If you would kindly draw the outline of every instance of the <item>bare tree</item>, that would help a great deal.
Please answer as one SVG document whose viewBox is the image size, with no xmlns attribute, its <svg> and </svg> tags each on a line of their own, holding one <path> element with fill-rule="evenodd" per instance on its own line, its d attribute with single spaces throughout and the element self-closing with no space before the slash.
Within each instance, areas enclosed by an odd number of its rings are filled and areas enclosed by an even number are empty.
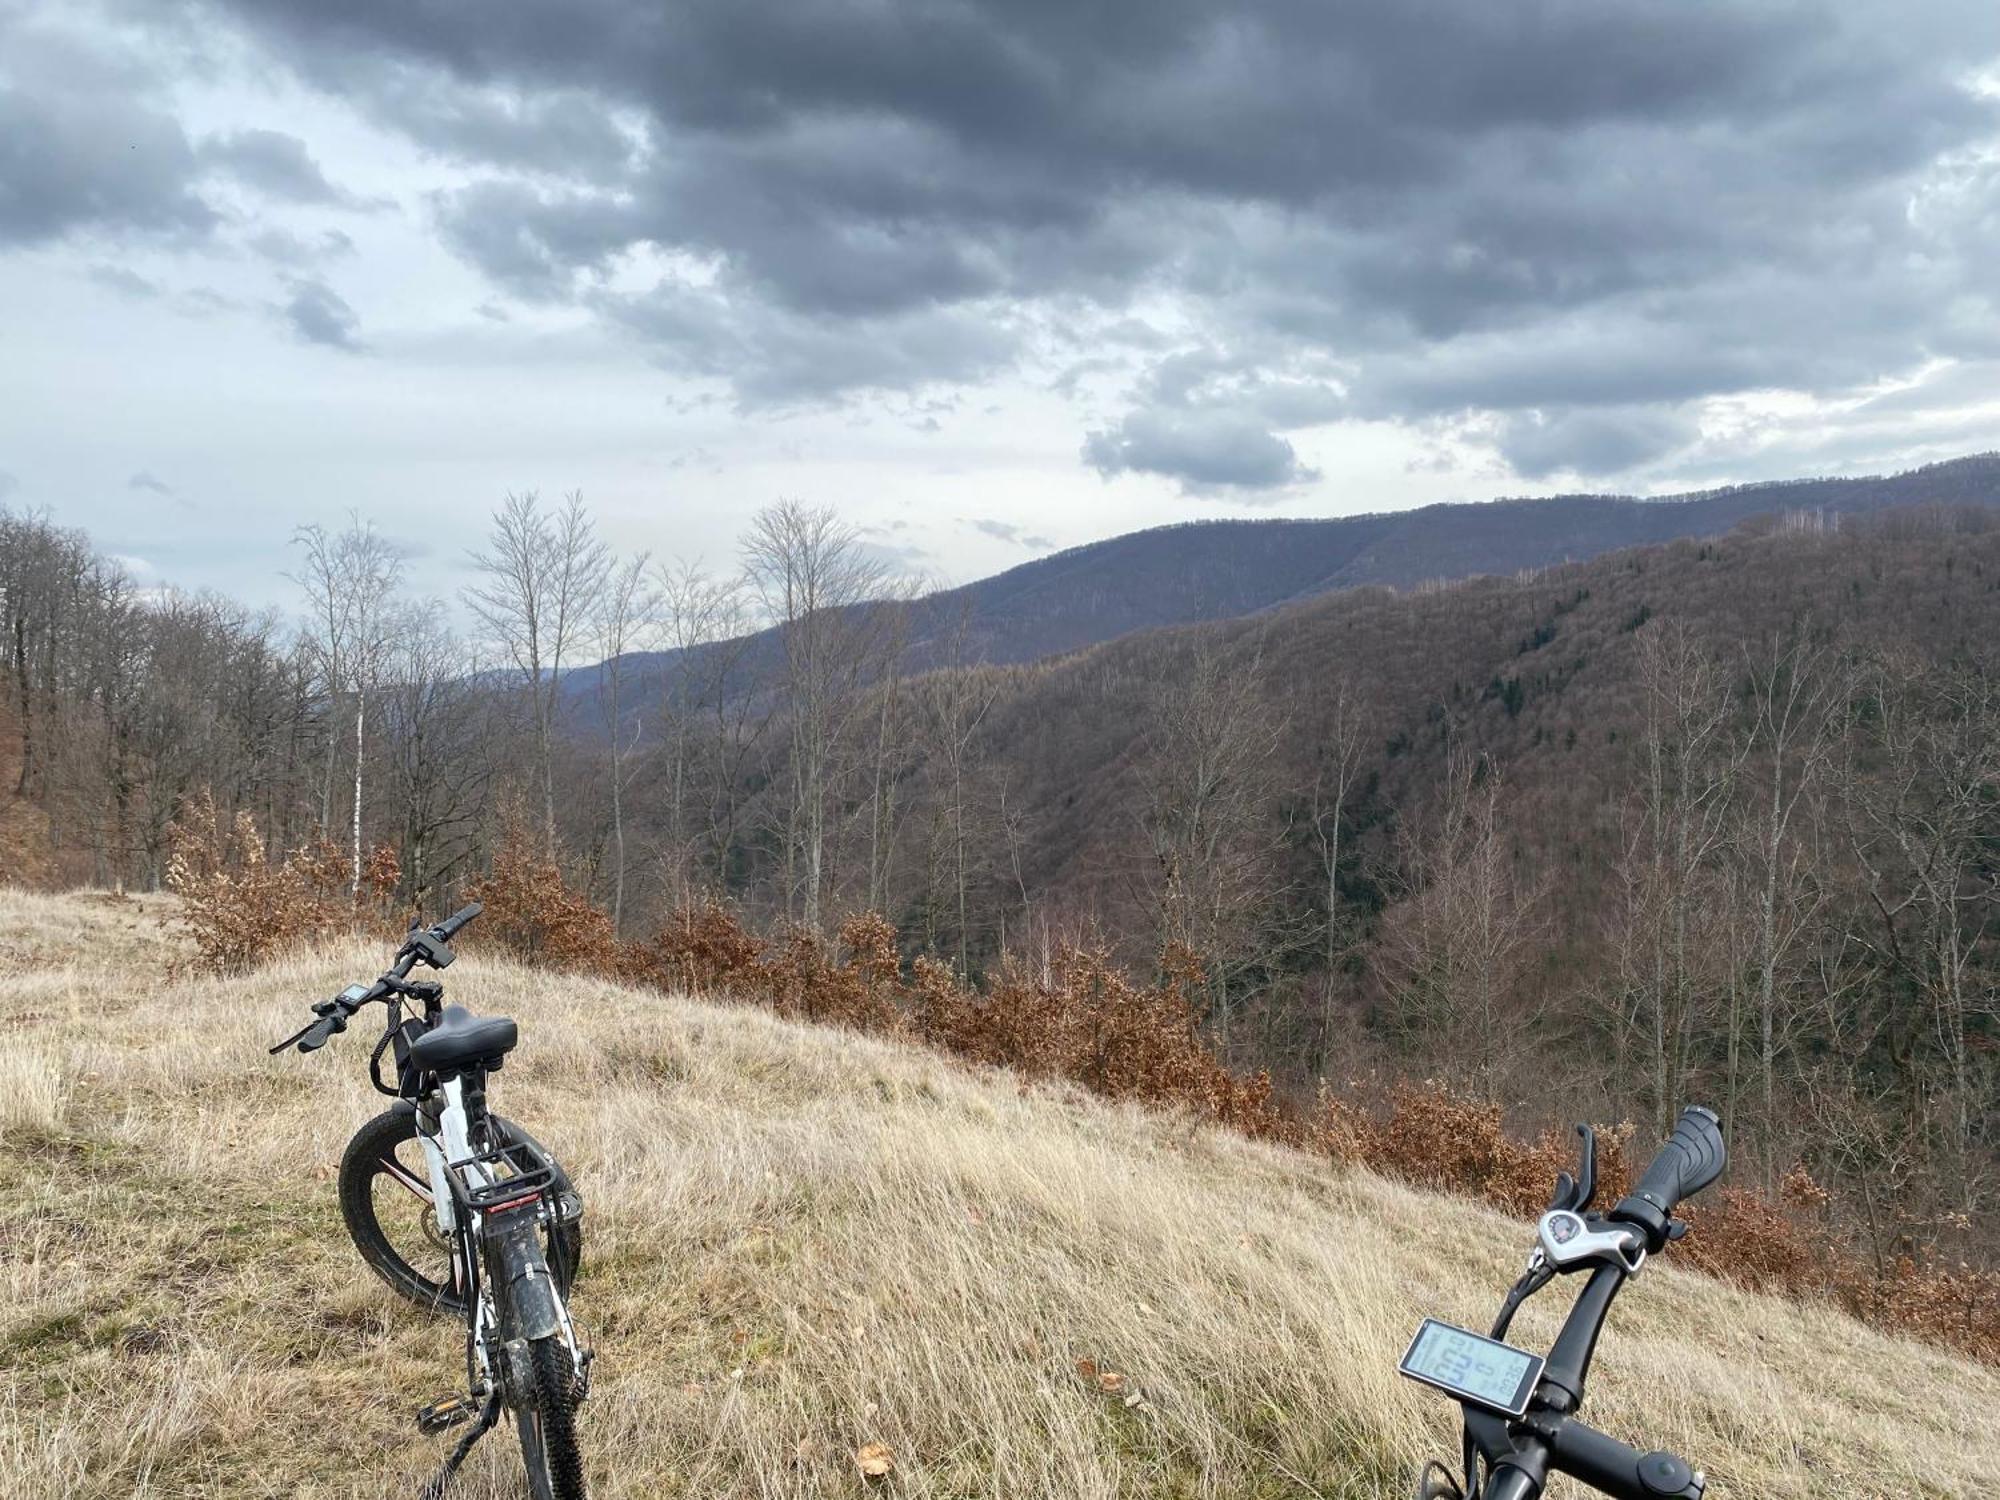
<svg viewBox="0 0 2000 1500">
<path fill-rule="evenodd" d="M 1733 706 L 1721 666 L 1683 620 L 1656 621 L 1638 634 L 1638 671 L 1645 713 L 1640 780 L 1633 798 L 1626 851 L 1617 868 L 1625 897 L 1621 928 L 1616 936 L 1625 1020 L 1645 1049 L 1657 1126 L 1665 1134 L 1679 1105 L 1701 1022 L 1724 984 L 1727 947 L 1717 924 L 1736 920 L 1736 903 L 1723 889 L 1722 861 L 1744 748 L 1730 738 Z"/>
<path fill-rule="evenodd" d="M 1193 642 L 1188 661 L 1161 683 L 1150 707 L 1147 752 L 1141 765 L 1144 828 L 1151 853 L 1149 876 L 1160 944 L 1185 946 L 1206 965 L 1211 1013 L 1226 1043 L 1239 984 L 1265 959 L 1260 924 L 1273 913 L 1283 882 L 1277 856 L 1282 830 L 1275 807 L 1274 758 L 1284 725 L 1269 711 L 1259 685 L 1261 661 L 1203 638 Z"/>
<path fill-rule="evenodd" d="M 299 529 L 293 540 L 304 549 L 305 563 L 297 580 L 306 592 L 309 606 L 307 637 L 316 655 L 330 706 L 345 693 L 351 697 L 353 718 L 353 768 L 351 826 L 351 879 L 358 894 L 363 865 L 362 830 L 364 800 L 365 726 L 368 697 L 378 684 L 391 642 L 392 595 L 401 564 L 389 542 L 355 514 L 344 531 L 332 536 L 316 524 Z M 327 776 L 322 795 L 322 823 L 330 823 L 333 749 L 329 741 Z"/>
<path fill-rule="evenodd" d="M 931 889 L 926 904 L 927 937 L 935 950 L 937 910 L 943 905 L 938 887 L 947 882 L 959 973 L 970 972 L 970 935 L 974 921 L 970 905 L 978 820 L 974 783 L 979 732 L 1000 690 L 999 673 L 969 663 L 970 605 L 958 609 L 942 636 L 937 668 L 918 679 L 914 687 L 922 733 L 929 752 L 932 829 L 930 844 Z"/>
<path fill-rule="evenodd" d="M 1360 768 L 1360 749 L 1367 731 L 1365 711 L 1350 681 L 1342 675 L 1324 685 L 1314 756 L 1313 780 L 1308 796 L 1309 831 L 1318 857 L 1324 905 L 1320 958 L 1325 970 L 1319 1020 L 1318 1056 L 1323 1059 L 1330 1045 L 1335 974 L 1347 956 L 1353 928 L 1341 894 L 1346 816 Z"/>
<path fill-rule="evenodd" d="M 1378 968 L 1403 1036 L 1423 1047 L 1433 1068 L 1464 1070 L 1490 1098 L 1498 1095 L 1504 1076 L 1525 1044 L 1509 1010 L 1524 977 L 1539 916 L 1540 893 L 1518 878 L 1501 818 L 1502 780 L 1490 762 L 1453 737 L 1437 807 L 1429 820 L 1406 828 L 1400 841 L 1406 896 L 1385 918 Z"/>
<path fill-rule="evenodd" d="M 412 902 L 431 906 L 457 865 L 474 852 L 470 836 L 484 802 L 493 762 L 484 749 L 491 696 L 475 683 L 468 654 L 434 609 L 418 603 L 398 612 L 382 695 L 388 761 L 402 827 L 400 851 L 405 891 Z"/>
<path fill-rule="evenodd" d="M 624 795 L 629 775 L 628 759 L 644 728 L 626 700 L 627 653 L 649 649 L 657 632 L 661 601 L 651 585 L 647 554 L 641 552 L 611 569 L 595 602 L 597 643 L 604 655 L 598 678 L 599 698 L 609 743 L 613 855 L 613 931 L 622 931 L 627 869 Z"/>
<path fill-rule="evenodd" d="M 820 929 L 828 886 L 829 827 L 846 731 L 861 685 L 878 658 L 882 619 L 866 606 L 881 597 L 889 583 L 889 571 L 833 511 L 784 501 L 758 512 L 742 545 L 746 579 L 780 633 L 781 687 L 788 738 L 789 799 L 782 829 L 787 905 L 810 929 Z"/>
<path fill-rule="evenodd" d="M 1747 789 L 1739 841 L 1755 904 L 1750 955 L 1757 1034 L 1757 1061 L 1766 1189 L 1776 1185 L 1779 1109 L 1777 1101 L 1778 1047 L 1781 1039 L 1780 994 L 1795 946 L 1808 931 L 1821 899 L 1810 848 L 1794 836 L 1794 824 L 1803 801 L 1817 791 L 1828 770 L 1834 722 L 1830 713 L 1836 681 L 1825 650 L 1797 633 L 1771 641 L 1757 653 L 1744 652 L 1750 698 L 1749 753 L 1743 761 Z M 1733 1016 L 1729 1036 L 1727 1130 L 1733 1143 L 1737 1120 L 1739 1030 Z"/>
<path fill-rule="evenodd" d="M 659 568 L 656 575 L 669 661 L 659 685 L 659 753 L 665 757 L 668 884 L 675 902 L 686 902 L 698 884 L 720 892 L 727 884 L 739 834 L 750 761 L 771 715 L 770 695 L 763 690 L 747 585 L 739 577 L 711 575 L 693 562 Z"/>
<path fill-rule="evenodd" d="M 557 843 L 553 755 L 563 670 L 589 629 L 591 605 L 603 585 L 608 566 L 607 551 L 597 539 L 579 492 L 571 494 L 552 512 L 544 512 L 536 493 L 509 494 L 495 514 L 487 550 L 472 557 L 486 583 L 466 591 L 466 603 L 517 672 L 529 703 L 535 739 L 538 777 L 544 801 L 547 852 L 553 858 Z"/>
</svg>

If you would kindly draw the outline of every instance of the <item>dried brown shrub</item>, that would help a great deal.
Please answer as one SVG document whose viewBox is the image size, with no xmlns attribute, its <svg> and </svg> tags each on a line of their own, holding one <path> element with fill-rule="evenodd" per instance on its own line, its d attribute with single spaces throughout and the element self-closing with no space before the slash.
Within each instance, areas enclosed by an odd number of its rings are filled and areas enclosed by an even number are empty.
<svg viewBox="0 0 2000 1500">
<path fill-rule="evenodd" d="M 622 954 L 609 918 L 580 893 L 570 890 L 556 861 L 549 857 L 518 807 L 503 813 L 502 834 L 488 874 L 468 888 L 468 898 L 485 904 L 478 934 L 532 965 L 601 977 L 619 976 L 622 968 Z"/>
<path fill-rule="evenodd" d="M 1385 1116 L 1377 1119 L 1334 1098 L 1321 1107 L 1333 1116 L 1318 1132 L 1342 1144 L 1344 1154 L 1389 1175 L 1435 1190 L 1477 1196 L 1515 1213 L 1535 1212 L 1545 1205 L 1557 1174 L 1575 1161 L 1571 1143 L 1554 1131 L 1526 1144 L 1506 1134 L 1500 1107 L 1461 1095 L 1434 1081 L 1425 1083 L 1401 1082 L 1392 1087 Z"/>
<path fill-rule="evenodd" d="M 1683 1252 L 1690 1261 L 1751 1289 L 1800 1292 L 1831 1287 L 1834 1269 L 1828 1242 L 1823 1234 L 1812 1234 L 1778 1204 L 1748 1191 L 1725 1187 L 1712 1190 L 1683 1213 L 1691 1228 Z"/>
<path fill-rule="evenodd" d="M 2000 1363 L 2000 1273 L 1976 1270 L 1962 1265 L 1954 1269 L 1920 1267 L 1906 1256 L 1881 1276 L 1857 1274 L 1851 1265 L 1837 1290 L 1842 1302 L 1859 1317 L 1878 1325 L 1931 1339 L 1991 1363 Z"/>
<path fill-rule="evenodd" d="M 367 863 L 359 892 L 353 889 L 351 866 L 337 845 L 323 839 L 295 851 L 281 863 L 272 863 L 254 819 L 245 811 L 226 824 L 205 791 L 190 802 L 170 828 L 166 883 L 182 899 L 176 917 L 194 943 L 197 967 L 218 974 L 238 973 L 326 936 L 384 925 L 398 877 L 394 852 L 379 847 Z"/>
<path fill-rule="evenodd" d="M 623 957 L 626 978 L 671 991 L 732 992 L 739 988 L 762 954 L 762 944 L 745 930 L 735 912 L 718 901 L 708 900 L 673 913 L 653 937 L 629 945 Z"/>
<path fill-rule="evenodd" d="M 1164 959 L 1157 984 L 1137 985 L 1097 947 L 1063 947 L 1040 978 L 1010 960 L 983 994 L 961 984 L 948 966 L 919 959 L 907 1001 L 914 1028 L 923 1040 L 973 1062 L 1013 1068 L 1031 1077 L 1063 1077 L 1104 1096 L 1184 1109 L 1199 1117 L 1267 1138 L 1298 1139 L 1303 1133 L 1293 1113 L 1282 1106 L 1266 1073 L 1241 1078 L 1228 1070 L 1200 1038 L 1196 1011 L 1188 996 L 1202 979 L 1199 962 L 1184 950 L 1170 950 Z"/>
<path fill-rule="evenodd" d="M 733 992 L 763 1004 L 786 1017 L 881 1034 L 899 1034 L 903 1029 L 900 972 L 893 927 L 877 916 L 852 918 L 843 925 L 837 944 L 830 945 L 814 931 L 799 926 L 788 930 L 775 947 L 739 973 Z"/>
</svg>

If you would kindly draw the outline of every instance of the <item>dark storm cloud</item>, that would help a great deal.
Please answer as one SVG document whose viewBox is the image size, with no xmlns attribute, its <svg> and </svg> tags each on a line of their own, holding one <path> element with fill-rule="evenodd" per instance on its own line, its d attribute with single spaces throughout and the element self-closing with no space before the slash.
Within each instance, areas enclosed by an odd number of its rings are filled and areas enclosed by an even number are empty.
<svg viewBox="0 0 2000 1500">
<path fill-rule="evenodd" d="M 292 283 L 290 299 L 279 310 L 296 337 L 305 342 L 351 351 L 360 350 L 358 317 L 348 303 L 322 281 L 302 279 Z"/>
<path fill-rule="evenodd" d="M 122 240 L 143 236 L 183 242 L 204 236 L 219 219 L 198 190 L 201 165 L 183 127 L 162 102 L 157 62 L 108 37 L 94 44 L 78 41 L 45 15 L 0 3 L 0 250 L 92 234 Z"/>
<path fill-rule="evenodd" d="M 171 116 L 114 95 L 90 96 L 58 87 L 45 90 L 0 79 L 0 246 L 46 243 L 76 231 L 143 232 L 189 235 L 203 233 L 216 222 L 216 215 L 193 188 L 199 167 L 184 133 Z"/>
<path fill-rule="evenodd" d="M 1690 418 L 1673 412 L 1644 407 L 1636 409 L 1609 408 L 1547 412 L 1539 410 L 1512 416 L 1503 423 L 1496 447 L 1517 475 L 1539 480 L 1562 471 L 1582 475 L 1616 475 L 1657 459 L 1696 440 L 1699 428 Z"/>
<path fill-rule="evenodd" d="M 307 205 L 352 204 L 352 197 L 330 183 L 302 140 L 285 133 L 268 129 L 246 129 L 205 140 L 198 151 L 203 164 L 227 175 L 249 188 L 272 199 Z"/>
<path fill-rule="evenodd" d="M 2000 7 L 1968 0 L 1733 3 L 1411 0 L 1360 7 L 1149 0 L 1082 6 L 1047 0 L 859 0 L 411 4 L 406 0 L 226 0 L 244 25 L 304 75 L 481 175 L 433 204 L 447 243 L 518 297 L 585 301 L 655 348 L 664 364 L 728 381 L 749 402 L 973 380 L 1033 351 L 1079 368 L 1107 344 L 1152 363 L 1125 390 L 1126 410 L 1089 434 L 1086 458 L 1105 472 L 1144 468 L 1225 495 L 1298 483 L 1307 473 L 1285 433 L 1344 414 L 1420 422 L 1482 415 L 1504 454 L 1528 468 L 1595 473 L 1677 448 L 1689 400 L 1770 386 L 1835 395 L 1995 337 L 1996 170 L 1976 149 L 1996 136 L 1996 99 L 1970 82 L 2000 51 Z M 1165 303 L 1194 334 L 1157 353 L 1109 333 Z M 1216 367 L 1176 389 L 1187 355 Z"/>
<path fill-rule="evenodd" d="M 504 89 L 468 87 L 438 88 L 436 79 L 426 68 L 396 65 L 368 69 L 363 87 L 382 117 L 442 156 L 482 166 L 501 166 L 599 180 L 615 177 L 633 160 L 636 145 L 597 96 L 584 89 L 554 89 L 528 95 Z"/>
<path fill-rule="evenodd" d="M 938 382 L 974 382 L 992 376 L 1014 357 L 1019 341 L 1002 309 L 925 307 L 872 316 L 804 315 L 770 305 L 754 297 L 664 282 L 645 294 L 594 293 L 588 301 L 615 324 L 640 339 L 663 366 L 681 373 L 730 381 L 745 406 L 780 406 L 831 399 L 852 390 L 907 390 Z"/>
</svg>

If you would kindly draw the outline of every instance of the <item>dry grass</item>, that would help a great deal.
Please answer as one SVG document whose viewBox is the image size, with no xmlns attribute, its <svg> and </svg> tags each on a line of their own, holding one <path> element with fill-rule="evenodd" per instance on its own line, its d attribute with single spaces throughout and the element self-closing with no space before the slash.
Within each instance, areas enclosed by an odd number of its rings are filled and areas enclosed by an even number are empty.
<svg viewBox="0 0 2000 1500">
<path fill-rule="evenodd" d="M 585 1272 L 574 1301 L 602 1351 L 584 1426 L 596 1495 L 1119 1496 L 1402 1496 L 1416 1458 L 1451 1446 L 1447 1408 L 1395 1378 L 1394 1359 L 1422 1312 L 1479 1323 L 1518 1266 L 1527 1231 L 1489 1212 L 1163 1116 L 965 1070 L 920 1050 L 477 959 L 450 971 L 457 998 L 522 1020 L 524 1047 L 494 1083 L 494 1099 L 559 1151 L 589 1202 Z M 380 967 L 382 951 L 355 944 L 235 980 L 160 981 L 174 952 L 140 903 L 0 894 L 0 1077 L 7 1144 L 0 1156 L 0 1491 L 23 1496 L 329 1496 L 402 1494 L 445 1446 L 414 1434 L 409 1411 L 453 1383 L 455 1330 L 407 1311 L 369 1277 L 343 1239 L 330 1178 L 347 1134 L 377 1106 L 361 1074 L 367 1039 L 351 1033 L 314 1058 L 264 1056 L 314 999 Z M 2000 1373 L 1859 1326 L 1660 1268 L 1628 1292 L 1602 1347 L 1589 1410 L 1606 1429 L 1705 1464 L 1716 1496 L 1962 1496 L 1981 1488 Z M 496 1435 L 461 1494 L 518 1495 L 518 1462 Z M 895 1472 L 870 1485 L 851 1456 L 870 1441 L 892 1449 Z M 1552 1330 L 1552 1294 L 1519 1325 L 1531 1340 Z M 1079 1359 L 1124 1378 L 1117 1396 L 1078 1374 Z"/>
</svg>

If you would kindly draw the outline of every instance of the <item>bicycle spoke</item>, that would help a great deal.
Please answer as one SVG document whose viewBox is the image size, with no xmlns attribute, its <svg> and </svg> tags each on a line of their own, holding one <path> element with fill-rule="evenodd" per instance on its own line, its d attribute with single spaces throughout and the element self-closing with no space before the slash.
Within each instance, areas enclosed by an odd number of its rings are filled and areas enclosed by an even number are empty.
<svg viewBox="0 0 2000 1500">
<path fill-rule="evenodd" d="M 411 1193 L 427 1206 L 433 1203 L 433 1195 L 429 1184 L 415 1176 L 392 1157 L 383 1157 L 379 1162 L 381 1174 L 387 1176 Z"/>
</svg>

